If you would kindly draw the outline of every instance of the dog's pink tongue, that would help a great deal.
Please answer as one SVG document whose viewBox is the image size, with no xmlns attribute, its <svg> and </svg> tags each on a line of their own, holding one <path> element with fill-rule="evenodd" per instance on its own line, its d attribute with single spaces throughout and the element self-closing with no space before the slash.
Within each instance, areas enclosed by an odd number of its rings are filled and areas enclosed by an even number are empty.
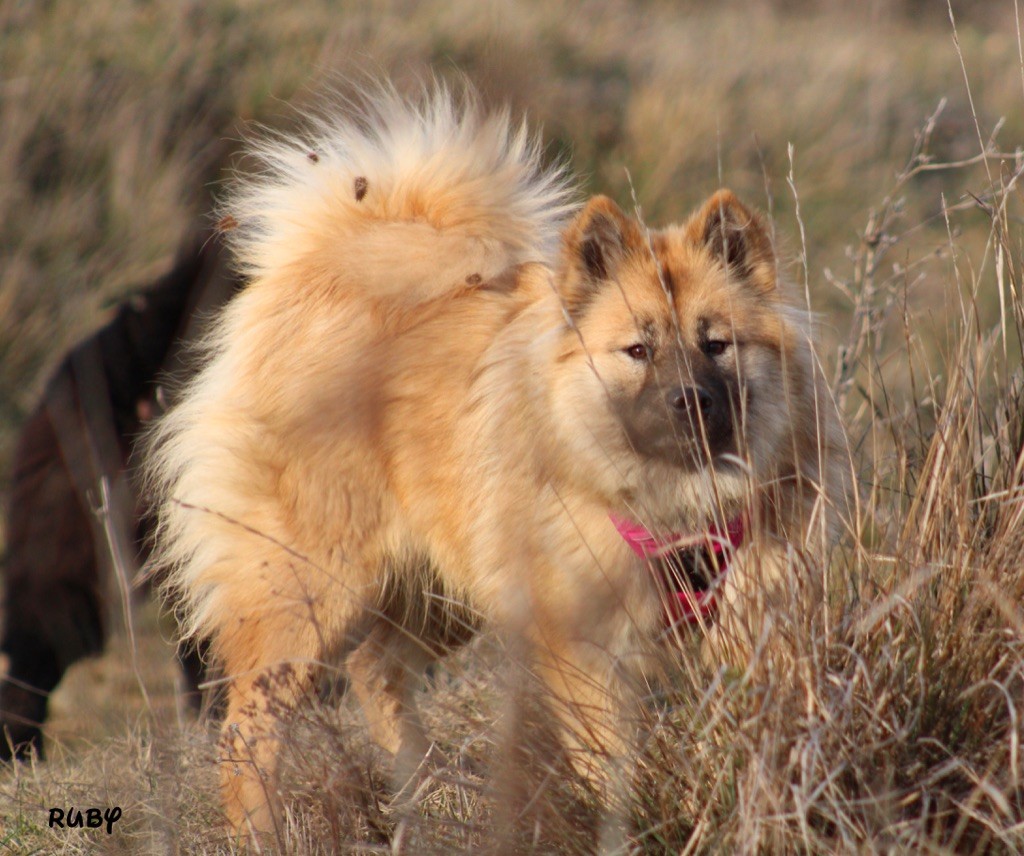
<svg viewBox="0 0 1024 856">
<path fill-rule="evenodd" d="M 647 558 L 664 549 L 675 540 L 672 536 L 666 539 L 660 539 L 649 530 L 641 524 L 632 522 L 625 518 L 620 517 L 614 514 L 609 514 L 611 521 L 621 536 L 639 558 Z"/>
<path fill-rule="evenodd" d="M 670 550 L 707 544 L 719 557 L 718 564 L 723 576 L 728 570 L 731 552 L 741 545 L 744 535 L 743 518 L 738 517 L 729 522 L 724 533 L 714 524 L 706 533 L 694 535 L 670 534 L 666 536 L 658 536 L 642 525 L 614 514 L 609 514 L 612 524 L 637 556 L 643 560 L 661 555 Z M 666 604 L 666 612 L 669 623 L 683 622 L 694 623 L 713 617 L 717 607 L 714 589 L 697 592 L 678 591 L 670 593 L 670 599 Z"/>
</svg>

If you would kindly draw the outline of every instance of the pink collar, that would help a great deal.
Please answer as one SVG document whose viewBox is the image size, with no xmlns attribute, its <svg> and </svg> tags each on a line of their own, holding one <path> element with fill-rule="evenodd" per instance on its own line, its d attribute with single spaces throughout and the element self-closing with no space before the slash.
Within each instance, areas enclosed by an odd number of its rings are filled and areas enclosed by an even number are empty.
<svg viewBox="0 0 1024 856">
<path fill-rule="evenodd" d="M 714 524 L 706 532 L 694 535 L 671 534 L 663 536 L 656 535 L 640 524 L 610 513 L 609 518 L 620 535 L 639 558 L 645 560 L 660 557 L 677 550 L 703 546 L 712 550 L 716 555 L 721 578 L 728 570 L 732 554 L 741 544 L 744 538 L 745 528 L 742 516 L 732 519 L 727 525 L 724 533 Z M 681 620 L 687 623 L 697 623 L 702 619 L 711 619 L 716 611 L 715 586 L 704 591 L 694 592 L 672 591 L 666 607 L 666 616 L 671 624 Z"/>
</svg>

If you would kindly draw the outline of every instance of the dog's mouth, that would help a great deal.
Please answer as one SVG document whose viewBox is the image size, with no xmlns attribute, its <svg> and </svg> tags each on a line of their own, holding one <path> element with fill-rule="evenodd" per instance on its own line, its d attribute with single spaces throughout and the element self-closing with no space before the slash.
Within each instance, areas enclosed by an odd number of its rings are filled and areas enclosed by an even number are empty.
<svg viewBox="0 0 1024 856">
<path fill-rule="evenodd" d="M 702 623 L 713 619 L 717 609 L 716 595 L 726 574 L 735 551 L 744 539 L 744 527 L 742 516 L 730 521 L 723 530 L 715 526 L 698 535 L 655 535 L 643 526 L 611 514 L 612 523 L 636 555 L 645 561 L 656 574 L 662 592 L 666 618 L 670 625 Z"/>
<path fill-rule="evenodd" d="M 678 622 L 693 623 L 712 620 L 717 612 L 716 593 L 728 566 L 724 555 L 706 545 L 702 546 L 672 549 L 652 561 L 652 567 L 657 574 L 661 585 L 666 616 L 672 625 Z"/>
</svg>

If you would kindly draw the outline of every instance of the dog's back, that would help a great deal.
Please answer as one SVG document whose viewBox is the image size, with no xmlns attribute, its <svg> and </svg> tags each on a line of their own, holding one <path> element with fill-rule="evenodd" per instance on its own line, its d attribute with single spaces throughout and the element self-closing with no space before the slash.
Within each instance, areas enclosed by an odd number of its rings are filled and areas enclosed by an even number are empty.
<svg viewBox="0 0 1024 856">
<path fill-rule="evenodd" d="M 357 115 L 320 121 L 304 139 L 270 139 L 253 149 L 263 168 L 237 185 L 220 221 L 233 227 L 226 237 L 249 284 L 221 316 L 204 345 L 201 369 L 150 437 L 148 472 L 159 518 L 154 566 L 165 573 L 188 634 L 208 638 L 231 679 L 225 740 L 236 758 L 252 740 L 254 767 L 225 767 L 223 781 L 230 819 L 240 829 L 247 819 L 265 831 L 273 824 L 260 774 L 273 770 L 272 717 L 264 701 L 268 668 L 278 665 L 283 676 L 273 695 L 284 706 L 311 680 L 314 662 L 360 644 L 348 662 L 353 685 L 369 705 L 377 682 L 432 655 L 421 643 L 392 646 L 397 616 L 408 624 L 410 603 L 378 622 L 357 618 L 387 612 L 399 583 L 388 576 L 398 566 L 420 573 L 422 591 L 431 591 L 433 557 L 419 555 L 400 506 L 409 499 L 392 476 L 401 448 L 389 447 L 389 429 L 406 391 L 416 400 L 420 453 L 429 456 L 430 433 L 456 430 L 429 409 L 451 407 L 450 396 L 465 393 L 482 346 L 516 311 L 516 289 L 501 278 L 519 266 L 553 260 L 571 196 L 561 172 L 542 168 L 538 145 L 504 113 L 486 114 L 471 100 L 439 92 L 414 104 L 382 89 L 365 97 Z M 416 738 L 394 731 L 408 701 L 404 687 L 383 702 L 382 716 L 369 716 L 379 742 L 393 749 Z M 418 496 L 412 504 L 444 503 L 445 496 Z M 434 336 L 442 353 L 432 358 L 429 337 Z M 402 391 L 405 376 L 421 388 Z"/>
</svg>

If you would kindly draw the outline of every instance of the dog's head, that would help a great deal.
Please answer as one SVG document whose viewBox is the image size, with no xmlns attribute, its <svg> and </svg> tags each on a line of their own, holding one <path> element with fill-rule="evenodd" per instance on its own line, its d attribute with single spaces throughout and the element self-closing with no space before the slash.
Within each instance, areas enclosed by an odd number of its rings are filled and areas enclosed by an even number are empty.
<svg viewBox="0 0 1024 856">
<path fill-rule="evenodd" d="M 555 406 L 576 450 L 637 498 L 667 492 L 664 502 L 687 508 L 691 514 L 740 496 L 745 473 L 763 474 L 783 451 L 791 423 L 790 398 L 806 395 L 807 342 L 780 296 L 772 241 L 762 221 L 726 190 L 712 196 L 683 226 L 650 232 L 605 197 L 593 198 L 566 232 L 558 292 L 568 322 L 557 353 Z"/>
</svg>

